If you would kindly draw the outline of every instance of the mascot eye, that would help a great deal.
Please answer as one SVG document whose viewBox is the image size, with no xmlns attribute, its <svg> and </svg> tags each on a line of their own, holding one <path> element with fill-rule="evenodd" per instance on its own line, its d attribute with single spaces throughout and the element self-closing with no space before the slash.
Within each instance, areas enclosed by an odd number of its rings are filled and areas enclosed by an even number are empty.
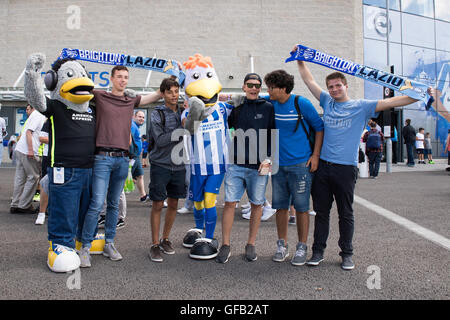
<svg viewBox="0 0 450 320">
<path fill-rule="evenodd" d="M 208 78 L 212 78 L 213 77 L 213 73 L 212 72 L 208 72 L 207 75 Z"/>
<path fill-rule="evenodd" d="M 194 73 L 192 77 L 196 80 L 199 79 L 200 75 L 198 73 Z"/>
<path fill-rule="evenodd" d="M 74 75 L 72 71 L 68 71 L 67 74 L 68 77 L 73 77 L 73 75 Z"/>
</svg>

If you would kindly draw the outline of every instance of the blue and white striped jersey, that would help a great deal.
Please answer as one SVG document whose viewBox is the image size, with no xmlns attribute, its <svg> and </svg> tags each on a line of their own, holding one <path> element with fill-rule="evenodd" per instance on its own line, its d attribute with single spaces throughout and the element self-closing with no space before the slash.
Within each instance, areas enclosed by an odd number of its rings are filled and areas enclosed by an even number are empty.
<svg viewBox="0 0 450 320">
<path fill-rule="evenodd" d="M 228 162 L 228 144 L 230 139 L 227 121 L 228 116 L 231 112 L 233 106 L 226 103 L 220 102 L 211 107 L 209 116 L 203 120 L 195 134 L 189 137 L 191 169 L 192 175 L 213 175 L 225 173 Z M 187 116 L 188 112 L 183 115 Z"/>
</svg>

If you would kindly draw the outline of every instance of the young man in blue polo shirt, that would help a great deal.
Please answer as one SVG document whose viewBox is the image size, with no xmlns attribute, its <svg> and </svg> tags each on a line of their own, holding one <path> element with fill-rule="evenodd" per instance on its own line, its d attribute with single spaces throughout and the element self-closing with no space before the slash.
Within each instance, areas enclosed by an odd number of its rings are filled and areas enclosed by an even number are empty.
<svg viewBox="0 0 450 320">
<path fill-rule="evenodd" d="M 278 262 L 282 262 L 289 256 L 287 240 L 288 221 L 289 217 L 288 212 L 291 196 L 296 210 L 298 241 L 295 254 L 291 261 L 292 265 L 304 265 L 306 261 L 307 243 L 309 224 L 309 203 L 312 178 L 312 174 L 318 167 L 320 151 L 322 145 L 324 125 L 315 108 L 307 98 L 291 94 L 294 84 L 294 77 L 283 70 L 276 70 L 267 74 L 264 79 L 268 89 L 269 96 L 263 97 L 273 103 L 275 116 L 275 125 L 279 135 L 279 167 L 277 172 L 272 175 L 272 207 L 277 209 L 276 218 L 277 231 L 278 235 L 277 250 L 272 260 Z M 310 133 L 312 127 L 315 132 L 315 143 L 312 151 L 305 130 Z M 295 99 L 298 99 L 298 105 L 301 113 L 300 117 L 295 104 Z M 305 128 L 301 125 L 299 121 L 303 121 Z"/>
<path fill-rule="evenodd" d="M 378 112 L 385 110 L 410 104 L 417 101 L 407 96 L 399 96 L 382 100 L 351 100 L 348 95 L 348 86 L 345 76 L 339 72 L 334 72 L 327 76 L 326 81 L 328 92 L 322 90 L 303 61 L 297 61 L 301 77 L 310 91 L 319 102 L 324 111 L 324 136 L 319 165 L 312 188 L 312 195 L 314 211 L 316 211 L 313 250 L 313 254 L 307 265 L 317 266 L 322 260 L 329 232 L 329 216 L 333 201 L 336 200 L 339 219 L 339 231 L 340 235 L 338 244 L 341 249 L 340 255 L 342 259 L 341 267 L 345 270 L 351 270 L 355 267 L 352 260 L 353 250 L 352 242 L 354 230 L 354 218 L 352 205 L 354 196 L 354 190 L 357 177 L 358 149 L 361 135 L 367 122 L 371 118 L 376 118 Z"/>
</svg>

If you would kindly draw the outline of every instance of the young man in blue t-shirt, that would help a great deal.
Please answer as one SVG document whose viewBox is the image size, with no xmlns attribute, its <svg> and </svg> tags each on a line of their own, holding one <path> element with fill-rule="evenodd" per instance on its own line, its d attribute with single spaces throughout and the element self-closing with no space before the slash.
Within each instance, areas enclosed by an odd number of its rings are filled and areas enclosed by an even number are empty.
<svg viewBox="0 0 450 320">
<path fill-rule="evenodd" d="M 277 250 L 272 260 L 278 262 L 284 261 L 289 255 L 287 246 L 288 212 L 292 199 L 296 211 L 298 240 L 295 254 L 291 261 L 292 265 L 304 265 L 306 261 L 307 243 L 309 224 L 309 203 L 312 178 L 312 172 L 316 171 L 319 162 L 319 158 L 323 137 L 323 122 L 315 108 L 308 99 L 298 96 L 298 104 L 305 130 L 300 123 L 300 116 L 295 105 L 296 95 L 291 94 L 294 84 L 294 77 L 283 70 L 276 70 L 267 74 L 264 79 L 268 89 L 269 96 L 262 96 L 273 104 L 275 115 L 275 125 L 279 135 L 279 159 L 274 160 L 279 162 L 278 172 L 272 174 L 272 207 L 277 209 L 276 216 L 277 231 L 278 235 Z M 311 132 L 312 127 L 315 132 L 315 143 L 312 149 L 305 131 Z"/>
<path fill-rule="evenodd" d="M 313 255 L 306 264 L 316 266 L 323 260 L 323 256 L 329 232 L 329 217 L 334 197 L 336 201 L 339 218 L 339 227 L 340 237 L 338 242 L 341 249 L 340 255 L 342 259 L 341 267 L 345 270 L 350 270 L 354 268 L 354 264 L 352 260 L 353 250 L 352 242 L 354 230 L 353 201 L 355 184 L 357 177 L 358 149 L 361 135 L 368 120 L 377 117 L 378 112 L 410 104 L 418 101 L 407 96 L 399 96 L 382 100 L 351 100 L 348 95 L 348 86 L 345 76 L 339 72 L 334 72 L 327 76 L 326 81 L 328 93 L 322 90 L 303 61 L 297 61 L 301 77 L 310 91 L 319 102 L 324 111 L 324 136 L 319 165 L 317 170 L 312 188 L 312 195 L 314 211 L 316 211 L 313 250 Z"/>
</svg>

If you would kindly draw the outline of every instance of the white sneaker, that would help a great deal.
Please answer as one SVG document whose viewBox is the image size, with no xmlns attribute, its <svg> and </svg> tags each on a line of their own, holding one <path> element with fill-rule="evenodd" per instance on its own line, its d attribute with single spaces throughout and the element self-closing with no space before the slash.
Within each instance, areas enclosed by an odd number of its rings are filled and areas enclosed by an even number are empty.
<svg viewBox="0 0 450 320">
<path fill-rule="evenodd" d="M 251 211 L 246 212 L 248 213 L 243 213 L 242 216 L 242 218 L 249 220 L 250 220 L 251 216 Z"/>
<path fill-rule="evenodd" d="M 312 210 L 311 210 L 307 213 L 311 216 L 316 216 L 316 212 Z"/>
<path fill-rule="evenodd" d="M 270 217 L 276 213 L 276 209 L 272 209 L 270 205 L 270 207 L 265 206 L 263 209 L 263 213 L 261 219 L 261 221 L 267 221 Z"/>
<path fill-rule="evenodd" d="M 243 214 L 249 214 L 251 211 L 251 207 L 247 207 L 249 208 L 242 209 L 241 212 Z"/>
<path fill-rule="evenodd" d="M 167 208 L 168 206 L 167 201 L 164 201 L 163 206 L 163 208 Z"/>
<path fill-rule="evenodd" d="M 38 213 L 38 216 L 35 222 L 36 225 L 43 225 L 45 221 L 45 212 L 43 213 Z"/>
<path fill-rule="evenodd" d="M 251 207 L 251 206 L 250 202 L 248 202 L 241 205 L 242 210 L 243 209 L 247 209 Z"/>
<path fill-rule="evenodd" d="M 179 209 L 178 208 L 177 213 L 182 214 L 194 213 L 192 212 L 194 211 L 185 207 L 183 207 Z"/>
</svg>

